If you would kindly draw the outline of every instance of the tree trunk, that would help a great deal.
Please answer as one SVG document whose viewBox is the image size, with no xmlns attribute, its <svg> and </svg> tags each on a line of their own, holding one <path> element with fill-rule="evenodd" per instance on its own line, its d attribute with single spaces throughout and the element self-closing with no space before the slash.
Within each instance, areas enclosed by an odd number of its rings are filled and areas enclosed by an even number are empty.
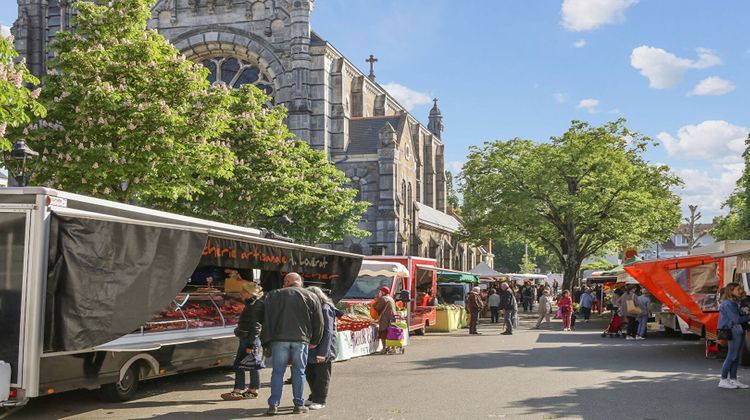
<svg viewBox="0 0 750 420">
<path fill-rule="evenodd" d="M 579 281 L 580 269 L 582 261 L 577 255 L 574 257 L 569 256 L 565 264 L 564 269 L 564 274 L 563 279 L 562 290 L 571 290 L 573 286 L 578 284 Z"/>
</svg>

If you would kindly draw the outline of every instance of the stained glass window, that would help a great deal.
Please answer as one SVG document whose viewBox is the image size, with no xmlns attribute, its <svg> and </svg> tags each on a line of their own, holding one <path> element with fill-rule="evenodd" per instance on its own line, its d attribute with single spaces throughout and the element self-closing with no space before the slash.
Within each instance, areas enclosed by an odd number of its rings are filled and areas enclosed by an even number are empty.
<svg viewBox="0 0 750 420">
<path fill-rule="evenodd" d="M 232 57 L 213 57 L 202 61 L 202 64 L 210 70 L 209 80 L 213 83 L 220 83 L 232 88 L 236 88 L 246 84 L 252 84 L 272 97 L 274 94 L 273 84 L 268 75 L 261 70 L 258 66 L 252 63 Z"/>
</svg>

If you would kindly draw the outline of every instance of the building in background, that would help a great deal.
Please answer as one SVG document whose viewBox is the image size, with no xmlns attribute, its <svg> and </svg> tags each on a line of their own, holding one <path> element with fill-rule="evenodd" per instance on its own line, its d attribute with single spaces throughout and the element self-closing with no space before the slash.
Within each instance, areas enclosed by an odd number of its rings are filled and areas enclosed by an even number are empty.
<svg viewBox="0 0 750 420">
<path fill-rule="evenodd" d="M 689 225 L 685 223 L 679 226 L 673 235 L 661 244 L 649 244 L 649 246 L 639 252 L 640 257 L 644 259 L 660 259 L 684 256 L 688 255 L 690 250 L 688 233 Z M 697 239 L 692 249 L 692 253 L 699 253 L 701 247 L 713 244 L 717 242 L 710 232 L 714 226 L 713 222 L 704 224 L 695 224 L 695 236 Z"/>
<path fill-rule="evenodd" d="M 331 246 L 338 249 L 367 254 L 410 255 L 437 258 L 441 267 L 467 271 L 482 261 L 494 265 L 491 250 L 459 241 L 456 234 L 462 223 L 446 209 L 446 182 L 442 115 L 436 100 L 425 126 L 392 97 L 375 79 L 376 57 L 358 57 L 355 62 L 370 65 L 367 75 L 323 37 L 312 31 L 310 21 L 314 0 L 161 0 L 156 3 L 149 26 L 157 30 L 191 60 L 201 63 L 211 71 L 211 81 L 232 87 L 254 84 L 272 96 L 275 103 L 285 105 L 289 109 L 288 126 L 292 132 L 315 148 L 324 151 L 332 162 L 348 176 L 360 199 L 372 203 L 359 226 L 373 234 L 366 238 L 348 238 Z M 49 46 L 58 31 L 70 29 L 72 10 L 70 0 L 18 0 L 18 18 L 13 27 L 16 47 L 34 75 L 44 75 L 49 57 Z"/>
</svg>

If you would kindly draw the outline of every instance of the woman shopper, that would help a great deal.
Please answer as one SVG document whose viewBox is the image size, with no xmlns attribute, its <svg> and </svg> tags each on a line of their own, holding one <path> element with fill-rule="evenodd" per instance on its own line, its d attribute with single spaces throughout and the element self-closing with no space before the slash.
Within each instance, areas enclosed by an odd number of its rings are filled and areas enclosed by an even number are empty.
<svg viewBox="0 0 750 420">
<path fill-rule="evenodd" d="M 491 323 L 498 323 L 500 314 L 500 296 L 493 287 L 489 290 L 489 295 L 487 299 L 487 303 L 489 307 L 491 315 Z"/>
<path fill-rule="evenodd" d="M 240 316 L 237 328 L 235 330 L 235 334 L 239 339 L 239 345 L 233 367 L 235 374 L 235 382 L 233 390 L 228 393 L 221 394 L 221 398 L 225 400 L 238 400 L 252 398 L 257 398 L 260 385 L 260 374 L 258 369 L 250 369 L 250 386 L 246 390 L 246 370 L 240 367 L 240 362 L 249 354 L 257 352 L 259 359 L 262 355 L 260 338 L 261 322 L 264 316 L 263 296 L 262 287 L 257 283 L 249 281 L 244 281 L 241 286 L 240 294 L 245 306 Z"/>
<path fill-rule="evenodd" d="M 388 327 L 395 321 L 396 307 L 395 302 L 390 295 L 390 287 L 384 286 L 379 289 L 377 297 L 373 306 L 378 315 L 378 332 L 382 347 L 381 354 L 387 354 L 386 340 Z"/>
<path fill-rule="evenodd" d="M 637 331 L 636 340 L 641 340 L 645 339 L 647 328 L 649 316 L 649 305 L 650 301 L 648 293 L 645 289 L 641 289 L 640 295 L 636 297 L 636 301 L 637 305 L 641 311 L 637 318 L 638 326 Z"/>
<path fill-rule="evenodd" d="M 637 304 L 635 295 L 636 287 L 632 285 L 628 287 L 627 291 L 620 299 L 619 305 L 621 313 L 625 314 L 627 318 L 627 323 L 626 340 L 635 340 L 638 328 L 638 323 L 637 318 L 641 312 Z"/>
<path fill-rule="evenodd" d="M 567 290 L 563 290 L 562 294 L 558 301 L 558 308 L 560 309 L 563 323 L 563 331 L 571 331 L 571 323 L 573 311 L 573 303 L 572 299 L 570 295 L 570 291 L 566 289 Z"/>
<path fill-rule="evenodd" d="M 727 389 L 746 388 L 750 388 L 750 386 L 742 383 L 737 380 L 737 373 L 741 351 L 744 348 L 745 334 L 742 324 L 750 320 L 749 316 L 741 315 L 739 301 L 742 294 L 742 287 L 737 283 L 730 283 L 725 286 L 723 300 L 720 306 L 720 313 L 718 325 L 718 331 L 727 330 L 729 333 L 729 339 L 727 356 L 722 367 L 721 377 L 718 387 Z"/>
<path fill-rule="evenodd" d="M 337 354 L 336 331 L 336 318 L 342 316 L 343 312 L 337 309 L 331 299 L 318 287 L 312 287 L 307 288 L 320 299 L 324 322 L 323 336 L 319 344 L 309 349 L 308 358 L 308 364 L 306 370 L 306 378 L 311 391 L 307 402 L 310 410 L 317 410 L 325 408 L 331 374 L 332 363 L 335 359 Z"/>
<path fill-rule="evenodd" d="M 545 320 L 548 325 L 550 322 L 550 316 L 552 308 L 552 303 L 549 289 L 544 288 L 542 291 L 539 301 L 539 305 L 538 312 L 539 316 L 535 328 L 539 329 L 543 320 Z"/>
</svg>

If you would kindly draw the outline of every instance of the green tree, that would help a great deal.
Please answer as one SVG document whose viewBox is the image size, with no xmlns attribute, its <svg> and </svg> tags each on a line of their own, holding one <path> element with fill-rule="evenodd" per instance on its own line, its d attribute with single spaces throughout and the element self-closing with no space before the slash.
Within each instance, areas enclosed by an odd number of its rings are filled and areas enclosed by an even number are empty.
<svg viewBox="0 0 750 420">
<path fill-rule="evenodd" d="M 533 259 L 527 254 L 524 254 L 521 264 L 519 266 L 520 273 L 524 273 L 526 274 L 536 272 L 537 266 Z"/>
<path fill-rule="evenodd" d="M 592 261 L 581 266 L 581 271 L 591 270 L 596 271 L 605 271 L 610 270 L 616 266 L 616 264 L 613 264 L 601 258 Z"/>
<path fill-rule="evenodd" d="M 648 139 L 627 129 L 622 119 L 599 127 L 592 127 L 586 123 L 574 121 L 570 129 L 560 137 L 553 137 L 549 143 L 538 144 L 531 141 L 518 139 L 488 142 L 482 148 L 472 147 L 463 172 L 464 221 L 467 232 L 473 238 L 483 237 L 529 239 L 554 254 L 564 269 L 564 287 L 569 287 L 578 278 L 582 261 L 605 247 L 617 244 L 639 244 L 662 241 L 673 232 L 680 220 L 679 198 L 670 190 L 682 182 L 667 167 L 647 163 L 642 156 L 649 143 Z"/>
<path fill-rule="evenodd" d="M 36 100 L 40 93 L 39 87 L 33 90 L 29 89 L 39 84 L 39 80 L 30 74 L 23 61 L 18 63 L 14 62 L 18 55 L 13 46 L 12 37 L 6 38 L 0 35 L 0 151 L 10 149 L 12 142 L 6 137 L 7 129 L 25 126 L 34 119 L 46 116 L 46 111 L 42 104 Z"/>
<path fill-rule="evenodd" d="M 745 141 L 745 151 L 743 152 L 744 166 L 743 174 L 737 182 L 736 187 L 734 191 L 723 205 L 723 207 L 729 209 L 727 216 L 720 216 L 714 219 L 715 227 L 711 232 L 717 240 L 737 240 L 750 239 L 750 133 Z"/>
<path fill-rule="evenodd" d="M 137 200 L 139 204 L 165 209 L 178 199 L 190 200 L 203 193 L 207 180 L 231 176 L 233 158 L 232 151 L 216 138 L 228 127 L 230 97 L 225 88 L 210 89 L 206 69 L 189 61 L 161 36 L 146 26 L 154 0 L 121 0 L 101 5 L 82 1 L 74 3 L 74 31 L 57 33 L 51 48 L 54 54 L 41 99 L 50 112 L 37 130 L 33 130 L 32 146 L 43 154 L 38 180 L 63 189 L 122 202 Z"/>
<path fill-rule="evenodd" d="M 492 250 L 495 257 L 494 262 L 496 270 L 507 273 L 520 273 L 523 271 L 521 267 L 524 259 L 526 248 L 524 240 L 495 239 L 492 243 Z M 528 247 L 528 251 L 531 262 L 542 272 L 562 272 L 562 267 L 553 254 L 541 247 L 529 242 Z"/>
<path fill-rule="evenodd" d="M 233 98 L 230 113 L 234 116 L 223 139 L 235 154 L 236 159 L 232 178 L 211 180 L 211 187 L 197 201 L 180 203 L 187 212 L 229 223 L 272 229 L 296 239 L 313 243 L 337 241 L 348 235 L 363 236 L 367 233 L 356 226 L 370 203 L 356 201 L 356 190 L 344 186 L 350 180 L 327 160 L 325 153 L 314 150 L 305 142 L 294 138 L 284 123 L 287 114 L 284 106 L 265 107 L 270 98 L 253 85 L 246 85 L 231 92 Z M 279 217 L 285 214 L 294 222 L 289 226 L 279 225 Z"/>
</svg>

